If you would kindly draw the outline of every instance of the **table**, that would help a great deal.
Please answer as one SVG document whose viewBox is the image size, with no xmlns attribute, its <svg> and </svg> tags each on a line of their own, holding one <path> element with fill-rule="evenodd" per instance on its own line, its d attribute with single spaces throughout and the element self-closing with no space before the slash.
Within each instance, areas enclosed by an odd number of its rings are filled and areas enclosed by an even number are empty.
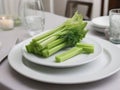
<svg viewBox="0 0 120 90">
<path fill-rule="evenodd" d="M 10 90 L 8 89 L 17 90 L 37 90 L 35 89 L 40 90 L 120 90 L 120 84 L 119 86 L 120 80 L 120 72 L 118 72 L 115 74 L 105 79 L 98 81 L 90 83 L 82 84 L 67 85 L 53 84 L 45 83 L 36 81 L 25 77 L 21 75 L 15 71 L 10 67 L 8 63 L 8 59 L 7 59 L 1 64 L 0 65 L 0 90 Z M 22 41 L 30 37 L 24 27 L 18 27 L 13 30 L 9 31 L 1 31 L 0 34 L 1 35 L 0 38 L 2 37 L 4 37 L 1 39 L 0 40 L 5 41 L 10 43 L 10 41 L 11 40 L 13 40 L 15 38 L 19 38 L 20 41 Z M 46 12 L 46 21 L 45 30 L 49 30 L 49 29 L 53 28 L 66 20 L 66 18 L 61 16 L 56 15 L 49 13 Z M 101 34 L 96 32 L 90 29 L 89 34 L 95 35 L 93 36 L 99 37 L 103 39 L 105 39 L 105 38 L 104 34 Z M 91 29 L 90 28 L 90 21 L 87 28 Z M 10 40 L 5 39 L 8 38 L 10 39 Z M 5 35 L 7 36 L 6 38 L 5 37 L 4 39 Z M 119 44 L 118 47 L 120 46 Z"/>
</svg>

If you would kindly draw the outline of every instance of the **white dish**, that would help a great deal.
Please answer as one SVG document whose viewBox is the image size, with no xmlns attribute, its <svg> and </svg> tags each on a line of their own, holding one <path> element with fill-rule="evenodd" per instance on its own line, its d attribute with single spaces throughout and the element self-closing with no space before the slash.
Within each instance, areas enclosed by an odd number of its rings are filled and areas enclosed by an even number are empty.
<svg viewBox="0 0 120 90">
<path fill-rule="evenodd" d="M 95 27 L 102 28 L 109 28 L 109 16 L 103 16 L 99 17 L 92 19 L 92 22 Z"/>
<path fill-rule="evenodd" d="M 101 33 L 105 33 L 105 28 L 99 28 L 93 25 L 92 24 L 92 28 L 91 26 L 92 30 L 94 30 Z"/>
<path fill-rule="evenodd" d="M 98 58 L 94 61 L 90 63 L 76 67 L 68 68 L 64 68 L 60 69 L 56 68 L 44 67 L 42 66 L 29 63 L 28 62 L 28 61 L 23 60 L 22 53 L 22 49 L 21 51 L 22 45 L 24 43 L 19 44 L 13 48 L 8 56 L 8 60 L 10 65 L 14 70 L 23 75 L 27 77 L 35 80 L 49 83 L 64 84 L 69 84 L 86 83 L 95 81 L 100 80 L 107 77 L 112 75 L 118 71 L 120 70 L 120 62 L 119 57 L 120 59 L 119 53 L 120 55 L 120 49 L 111 43 L 104 40 L 93 37 L 95 39 L 100 42 L 102 42 L 103 52 L 100 58 Z"/>
<path fill-rule="evenodd" d="M 47 58 L 45 58 L 39 57 L 33 54 L 28 53 L 25 48 L 26 42 L 29 43 L 27 42 L 32 41 L 30 40 L 23 42 L 23 56 L 28 60 L 34 63 L 41 65 L 52 67 L 61 68 L 72 67 L 77 66 L 88 63 L 95 60 L 95 59 L 99 57 L 102 52 L 102 48 L 100 44 L 93 39 L 92 40 L 89 36 L 89 38 L 85 38 L 82 42 L 90 44 L 93 44 L 94 46 L 94 53 L 90 54 L 80 54 L 71 58 L 71 59 L 65 61 L 60 63 L 56 63 L 55 61 L 55 57 L 56 55 L 61 53 L 62 52 L 66 50 L 59 51 L 58 53 L 57 53 Z"/>
</svg>

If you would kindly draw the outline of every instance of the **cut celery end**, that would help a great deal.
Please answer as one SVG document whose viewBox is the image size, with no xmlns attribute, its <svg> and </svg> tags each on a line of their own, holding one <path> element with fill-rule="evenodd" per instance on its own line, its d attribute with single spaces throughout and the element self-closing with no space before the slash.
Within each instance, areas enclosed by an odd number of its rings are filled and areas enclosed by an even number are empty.
<svg viewBox="0 0 120 90">
<path fill-rule="evenodd" d="M 84 47 L 83 49 L 83 53 L 88 53 L 86 54 L 94 53 L 94 47 Z"/>
<path fill-rule="evenodd" d="M 95 47 L 91 44 L 83 43 L 77 43 L 76 46 L 79 47 Z"/>
<path fill-rule="evenodd" d="M 46 49 L 42 51 L 42 56 L 45 57 L 49 57 L 49 54 L 47 49 Z"/>
<path fill-rule="evenodd" d="M 83 48 L 83 53 L 87 53 L 87 54 L 95 52 L 94 51 L 94 46 L 91 44 L 81 43 L 77 43 L 76 46 L 77 47 Z"/>
</svg>

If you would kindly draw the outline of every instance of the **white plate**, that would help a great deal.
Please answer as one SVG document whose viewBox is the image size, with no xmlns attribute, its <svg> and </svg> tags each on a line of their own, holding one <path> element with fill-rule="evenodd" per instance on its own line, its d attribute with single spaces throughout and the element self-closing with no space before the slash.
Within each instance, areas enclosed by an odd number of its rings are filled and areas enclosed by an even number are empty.
<svg viewBox="0 0 120 90">
<path fill-rule="evenodd" d="M 91 26 L 92 30 L 94 30 L 101 33 L 105 33 L 106 28 L 105 30 L 105 28 L 100 28 L 93 25 L 92 24 L 92 28 Z"/>
<path fill-rule="evenodd" d="M 24 43 L 22 43 L 18 45 L 13 48 L 8 56 L 8 60 L 10 65 L 14 70 L 23 75 L 29 78 L 39 81 L 51 83 L 62 84 L 69 84 L 86 83 L 95 81 L 100 80 L 109 76 L 115 73 L 119 70 L 120 70 L 120 49 L 109 42 L 104 41 L 106 40 L 99 39 L 95 37 L 92 37 L 103 44 L 102 45 L 103 49 L 104 49 L 102 54 L 101 57 L 90 63 L 76 67 L 60 69 L 56 68 L 44 67 L 42 66 L 29 63 L 28 62 L 28 61 L 23 60 L 22 55 L 22 49 L 21 51 L 22 45 Z"/>
<path fill-rule="evenodd" d="M 108 28 L 109 28 L 109 16 L 102 16 L 100 17 L 99 17 L 92 19 L 92 22 L 94 26 L 100 28 L 105 28 L 103 29 Z"/>
<path fill-rule="evenodd" d="M 58 53 L 57 53 L 47 58 L 45 58 L 39 57 L 33 54 L 28 53 L 25 48 L 26 42 L 29 43 L 27 42 L 32 41 L 30 40 L 23 42 L 23 56 L 28 60 L 34 63 L 41 65 L 52 67 L 62 68 L 71 67 L 77 66 L 88 63 L 95 60 L 98 56 L 99 57 L 102 52 L 102 48 L 100 44 L 93 39 L 89 38 L 85 38 L 82 42 L 90 44 L 93 44 L 94 46 L 94 53 L 90 54 L 80 54 L 76 56 L 72 57 L 72 58 L 60 63 L 56 63 L 55 61 L 55 57 L 56 55 L 61 53 L 62 52 L 66 50 L 59 51 Z"/>
</svg>

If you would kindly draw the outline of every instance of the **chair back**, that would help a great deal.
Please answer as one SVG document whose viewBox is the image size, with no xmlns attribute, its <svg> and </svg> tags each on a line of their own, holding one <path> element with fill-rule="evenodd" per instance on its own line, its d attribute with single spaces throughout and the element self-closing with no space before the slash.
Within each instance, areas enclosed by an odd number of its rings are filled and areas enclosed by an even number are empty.
<svg viewBox="0 0 120 90">
<path fill-rule="evenodd" d="M 77 10 L 79 13 L 79 8 L 77 7 L 82 6 L 87 6 L 86 15 L 85 14 L 84 19 L 91 19 L 92 8 L 93 4 L 92 2 L 88 2 L 75 0 L 68 0 L 67 2 L 65 16 L 68 17 L 72 17 Z M 83 8 L 83 10 L 84 10 L 84 9 Z M 81 14 L 82 14 L 82 13 L 81 12 Z"/>
</svg>

